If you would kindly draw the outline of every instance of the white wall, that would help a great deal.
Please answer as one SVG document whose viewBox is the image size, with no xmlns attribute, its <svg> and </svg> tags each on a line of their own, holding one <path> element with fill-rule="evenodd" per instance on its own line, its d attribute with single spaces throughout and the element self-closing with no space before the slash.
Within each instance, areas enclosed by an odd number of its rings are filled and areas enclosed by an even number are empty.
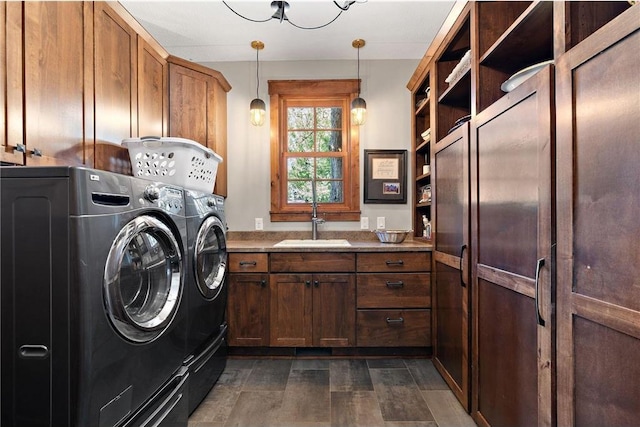
<svg viewBox="0 0 640 427">
<path fill-rule="evenodd" d="M 256 62 L 223 62 L 202 64 L 221 72 L 233 87 L 228 94 L 228 148 L 226 161 L 228 169 L 228 196 L 226 206 L 227 221 L 230 231 L 254 231 L 254 218 L 263 218 L 265 230 L 273 231 L 296 230 L 310 230 L 310 222 L 269 222 L 270 200 L 270 146 L 268 80 L 356 78 L 357 68 L 355 61 L 274 61 L 260 63 L 260 84 L 259 95 L 267 105 L 266 123 L 261 127 L 252 126 L 248 118 L 250 100 L 256 97 Z M 361 215 L 369 218 L 369 229 L 376 228 L 376 217 L 386 217 L 386 229 L 408 229 L 412 228 L 410 204 L 364 204 L 362 200 L 363 149 L 411 149 L 410 125 L 410 91 L 405 87 L 417 65 L 418 60 L 360 61 L 360 76 L 362 80 L 361 95 L 367 102 L 367 122 L 360 128 L 360 176 L 361 182 L 360 201 Z M 360 230 L 359 222 L 329 222 L 320 226 L 320 230 Z M 407 186 L 411 188 L 411 178 L 414 174 L 409 160 Z"/>
</svg>

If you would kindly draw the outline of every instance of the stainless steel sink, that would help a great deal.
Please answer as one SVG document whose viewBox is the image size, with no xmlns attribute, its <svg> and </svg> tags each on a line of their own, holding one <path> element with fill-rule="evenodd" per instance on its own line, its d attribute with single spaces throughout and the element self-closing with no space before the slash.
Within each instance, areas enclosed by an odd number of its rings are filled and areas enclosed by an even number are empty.
<svg viewBox="0 0 640 427">
<path fill-rule="evenodd" d="M 304 248 L 304 247 L 308 248 L 319 247 L 323 248 L 328 247 L 349 247 L 352 245 L 345 239 L 319 239 L 315 240 L 309 239 L 289 239 L 287 240 L 283 240 L 275 244 L 274 243 L 274 247 L 289 247 L 293 248 L 298 247 Z"/>
</svg>

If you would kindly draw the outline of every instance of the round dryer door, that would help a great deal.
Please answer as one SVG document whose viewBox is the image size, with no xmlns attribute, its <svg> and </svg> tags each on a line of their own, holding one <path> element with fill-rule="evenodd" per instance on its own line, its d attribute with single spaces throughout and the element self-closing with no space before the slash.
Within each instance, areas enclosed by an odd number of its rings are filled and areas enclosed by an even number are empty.
<svg viewBox="0 0 640 427">
<path fill-rule="evenodd" d="M 148 342 L 158 337 L 171 323 L 179 306 L 182 293 L 182 273 L 181 252 L 179 244 L 173 233 L 166 224 L 156 217 L 144 215 L 132 220 L 121 230 L 111 246 L 105 269 L 104 282 L 104 294 L 107 313 L 117 331 L 130 340 L 136 342 Z"/>
<path fill-rule="evenodd" d="M 224 285 L 227 261 L 226 242 L 224 226 L 220 219 L 214 216 L 206 218 L 199 230 L 196 239 L 194 251 L 194 264 L 196 281 L 198 288 L 206 300 L 213 300 L 221 291 Z"/>
</svg>

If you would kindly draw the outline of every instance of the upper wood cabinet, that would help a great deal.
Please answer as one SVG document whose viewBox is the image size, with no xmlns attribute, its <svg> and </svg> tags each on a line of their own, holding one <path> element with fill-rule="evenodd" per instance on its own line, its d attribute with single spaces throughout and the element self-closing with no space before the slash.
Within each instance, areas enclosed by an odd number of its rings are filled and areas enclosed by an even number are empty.
<svg viewBox="0 0 640 427">
<path fill-rule="evenodd" d="M 169 135 L 175 137 L 187 138 L 198 142 L 214 151 L 223 157 L 224 161 L 219 164 L 214 192 L 223 196 L 227 196 L 227 166 L 226 162 L 227 126 L 227 93 L 231 88 L 228 82 L 219 72 L 185 60 L 169 56 Z"/>
<path fill-rule="evenodd" d="M 168 54 L 118 2 L 31 2 L 0 2 L 0 85 L 3 95 L 0 110 L 4 131 L 0 137 L 0 161 L 14 164 L 39 165 L 47 164 L 80 165 L 126 174 L 132 173 L 127 150 L 120 145 L 123 139 L 140 136 L 169 136 L 170 96 Z M 218 71 L 172 57 L 173 63 L 194 72 L 204 86 L 190 86 L 193 82 L 174 84 L 171 98 L 177 115 L 171 122 L 175 131 L 171 135 L 196 140 L 226 158 L 226 93 L 231 89 L 228 83 Z M 226 196 L 226 162 L 218 166 L 216 193 Z"/>
<path fill-rule="evenodd" d="M 134 30 L 105 2 L 94 2 L 94 36 L 93 65 L 90 69 L 94 77 L 94 151 L 93 165 L 98 169 L 128 174 L 131 173 L 128 151 L 120 145 L 122 139 L 137 136 L 137 37 Z"/>
<path fill-rule="evenodd" d="M 6 119 L 2 141 L 3 148 L 1 160 L 16 164 L 38 165 L 47 164 L 65 164 L 78 165 L 85 164 L 84 99 L 87 82 L 84 78 L 84 54 L 85 20 L 92 15 L 82 2 L 4 2 L 0 5 L 4 29 L 2 33 L 3 63 L 1 68 L 4 99 L 3 106 L 6 110 L 2 117 Z"/>
<path fill-rule="evenodd" d="M 138 136 L 166 136 L 168 125 L 168 63 L 166 59 L 158 50 L 159 49 L 138 35 L 137 44 L 138 92 Z"/>
</svg>

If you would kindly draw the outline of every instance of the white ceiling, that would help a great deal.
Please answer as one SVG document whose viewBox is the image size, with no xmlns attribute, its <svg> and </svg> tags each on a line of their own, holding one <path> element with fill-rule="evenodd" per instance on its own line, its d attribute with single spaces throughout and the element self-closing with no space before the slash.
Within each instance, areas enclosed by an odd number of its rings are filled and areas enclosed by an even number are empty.
<svg viewBox="0 0 640 427">
<path fill-rule="evenodd" d="M 350 45 L 354 39 L 361 38 L 366 41 L 366 46 L 360 49 L 360 60 L 395 59 L 421 59 L 452 7 L 453 1 L 419 1 L 369 0 L 364 3 L 355 3 L 334 22 L 325 28 L 313 30 L 302 30 L 294 27 L 285 21 L 281 23 L 274 19 L 260 23 L 249 22 L 237 16 L 219 0 L 199 1 L 167 1 L 123 0 L 119 1 L 161 45 L 173 55 L 196 62 L 255 61 L 256 51 L 250 47 L 251 40 L 262 40 L 266 46 L 260 53 L 260 61 L 301 60 L 354 60 L 358 52 Z M 318 26 L 330 21 L 341 11 L 331 0 L 289 0 L 290 8 L 287 14 L 290 21 L 300 26 Z M 269 0 L 257 1 L 228 0 L 228 4 L 239 13 L 254 20 L 265 20 L 273 15 Z"/>
</svg>

